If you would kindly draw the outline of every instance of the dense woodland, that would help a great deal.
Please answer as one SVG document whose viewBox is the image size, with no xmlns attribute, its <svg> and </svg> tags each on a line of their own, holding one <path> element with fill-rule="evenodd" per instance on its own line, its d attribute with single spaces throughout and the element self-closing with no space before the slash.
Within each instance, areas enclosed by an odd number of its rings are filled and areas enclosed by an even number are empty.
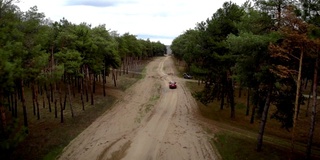
<svg viewBox="0 0 320 160">
<path fill-rule="evenodd" d="M 319 1 L 311 0 L 306 1 L 280 0 L 254 0 L 239 6 L 231 2 L 227 2 L 209 18 L 197 24 L 194 29 L 189 29 L 173 40 L 171 48 L 175 57 L 186 62 L 188 70 L 201 81 L 206 81 L 204 90 L 195 95 L 202 103 L 207 104 L 213 101 L 221 102 L 219 107 L 223 110 L 225 102 L 230 106 L 231 112 L 230 118 L 235 118 L 235 88 L 246 91 L 248 95 L 246 115 L 251 116 L 251 124 L 258 118 L 260 122 L 259 135 L 257 139 L 257 151 L 261 151 L 264 131 L 267 120 L 270 105 L 276 106 L 277 110 L 271 117 L 279 121 L 282 127 L 292 134 L 292 147 L 295 139 L 295 125 L 300 116 L 310 116 L 310 127 L 306 151 L 306 158 L 310 159 L 314 129 L 320 129 L 318 124 L 316 127 L 317 90 L 318 80 L 320 40 L 320 5 Z M 311 98 L 310 107 L 308 102 L 307 113 L 300 113 L 300 105 L 307 102 L 306 97 Z"/>
<path fill-rule="evenodd" d="M 148 40 L 137 39 L 135 35 L 128 33 L 121 35 L 114 31 L 107 30 L 106 25 L 101 25 L 93 27 L 88 23 L 75 24 L 64 18 L 58 22 L 54 22 L 45 17 L 44 13 L 39 13 L 36 6 L 31 8 L 27 11 L 23 12 L 14 4 L 15 0 L 0 0 L 0 115 L 1 119 L 0 132 L 0 149 L 8 149 L 18 141 L 21 137 L 21 132 L 28 135 L 28 116 L 36 116 L 41 119 L 39 108 L 44 107 L 48 108 L 48 114 L 54 114 L 58 121 L 64 124 L 64 110 L 68 107 L 71 111 L 71 117 L 73 114 L 72 95 L 77 94 L 81 96 L 82 106 L 82 110 L 85 110 L 85 103 L 89 103 L 92 105 L 96 102 L 94 97 L 97 83 L 103 86 L 103 93 L 106 97 L 106 78 L 112 78 L 114 85 L 117 85 L 117 76 L 123 74 L 127 74 L 129 70 L 139 64 L 141 60 L 147 59 L 151 57 L 162 55 L 166 53 L 166 46 L 159 42 L 152 42 Z M 26 104 L 26 94 L 32 95 L 32 107 Z M 23 126 L 18 125 L 16 119 L 23 119 Z M 28 115 L 27 110 L 32 110 L 33 115 Z M 40 100 L 40 97 L 47 97 Z"/>
</svg>

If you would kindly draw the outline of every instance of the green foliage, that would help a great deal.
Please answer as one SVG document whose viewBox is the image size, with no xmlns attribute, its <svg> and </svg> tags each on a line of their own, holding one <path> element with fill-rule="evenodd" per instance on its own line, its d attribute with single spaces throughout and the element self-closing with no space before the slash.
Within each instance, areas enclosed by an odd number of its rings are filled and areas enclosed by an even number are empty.
<svg viewBox="0 0 320 160">
<path fill-rule="evenodd" d="M 18 144 L 24 140 L 27 135 L 26 132 L 27 128 L 25 127 L 20 127 L 19 122 L 18 124 L 18 119 L 15 119 L 12 124 L 8 125 L 5 129 L 4 131 L 0 131 L 0 150 L 3 151 L 10 151 L 15 148 Z"/>
<path fill-rule="evenodd" d="M 59 61 L 64 65 L 64 69 L 67 74 L 73 74 L 75 75 L 79 73 L 79 69 L 81 65 L 82 57 L 81 59 L 81 54 L 77 51 L 69 51 L 69 50 L 65 52 L 60 52 L 55 54 L 55 58 Z"/>
</svg>

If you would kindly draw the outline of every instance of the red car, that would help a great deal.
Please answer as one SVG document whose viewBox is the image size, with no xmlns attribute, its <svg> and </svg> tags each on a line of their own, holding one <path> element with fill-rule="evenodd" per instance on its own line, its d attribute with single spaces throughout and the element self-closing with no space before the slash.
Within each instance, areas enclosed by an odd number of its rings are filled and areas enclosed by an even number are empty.
<svg viewBox="0 0 320 160">
<path fill-rule="evenodd" d="M 169 84 L 169 88 L 172 89 L 176 89 L 177 87 L 176 82 L 170 81 Z"/>
</svg>

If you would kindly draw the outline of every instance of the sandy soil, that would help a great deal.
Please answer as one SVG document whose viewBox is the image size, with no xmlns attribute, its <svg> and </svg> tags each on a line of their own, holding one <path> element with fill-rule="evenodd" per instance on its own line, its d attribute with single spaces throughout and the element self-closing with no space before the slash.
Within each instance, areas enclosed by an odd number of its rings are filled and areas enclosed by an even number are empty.
<svg viewBox="0 0 320 160">
<path fill-rule="evenodd" d="M 127 160 L 144 160 L 155 159 L 159 160 L 174 159 L 174 160 L 185 159 L 199 160 L 206 159 L 210 160 L 217 159 L 221 159 L 219 155 L 212 146 L 208 143 L 208 137 L 201 126 L 201 122 L 199 122 L 196 103 L 190 93 L 185 86 L 185 80 L 177 77 L 171 56 L 160 57 L 149 63 L 146 68 L 146 76 L 124 92 L 123 96 L 115 105 L 112 109 L 100 117 L 69 144 L 58 158 L 63 160 L 67 159 L 86 160 L 124 159 Z M 177 81 L 177 89 L 169 89 L 168 84 L 169 81 Z"/>
</svg>

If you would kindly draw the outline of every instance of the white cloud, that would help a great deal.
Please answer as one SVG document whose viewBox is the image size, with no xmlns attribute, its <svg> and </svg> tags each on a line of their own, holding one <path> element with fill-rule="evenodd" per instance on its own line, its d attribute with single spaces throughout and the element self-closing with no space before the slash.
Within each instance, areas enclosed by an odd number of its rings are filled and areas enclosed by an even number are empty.
<svg viewBox="0 0 320 160">
<path fill-rule="evenodd" d="M 195 1 L 177 0 L 116 0 L 98 0 L 94 1 L 88 0 L 57 0 L 53 1 L 35 0 L 22 0 L 17 4 L 23 12 L 36 5 L 38 7 L 39 11 L 45 13 L 46 17 L 56 21 L 58 21 L 64 17 L 70 22 L 78 24 L 82 22 L 85 22 L 94 26 L 101 24 L 105 24 L 108 29 L 114 30 L 121 34 L 128 32 L 135 35 L 150 35 L 150 40 L 157 41 L 169 45 L 174 38 L 178 36 L 186 30 L 195 27 L 197 22 L 203 21 L 210 17 L 215 13 L 217 9 L 222 7 L 222 4 L 226 1 L 210 0 L 199 0 Z M 244 0 L 232 0 L 240 5 L 246 1 Z"/>
</svg>

